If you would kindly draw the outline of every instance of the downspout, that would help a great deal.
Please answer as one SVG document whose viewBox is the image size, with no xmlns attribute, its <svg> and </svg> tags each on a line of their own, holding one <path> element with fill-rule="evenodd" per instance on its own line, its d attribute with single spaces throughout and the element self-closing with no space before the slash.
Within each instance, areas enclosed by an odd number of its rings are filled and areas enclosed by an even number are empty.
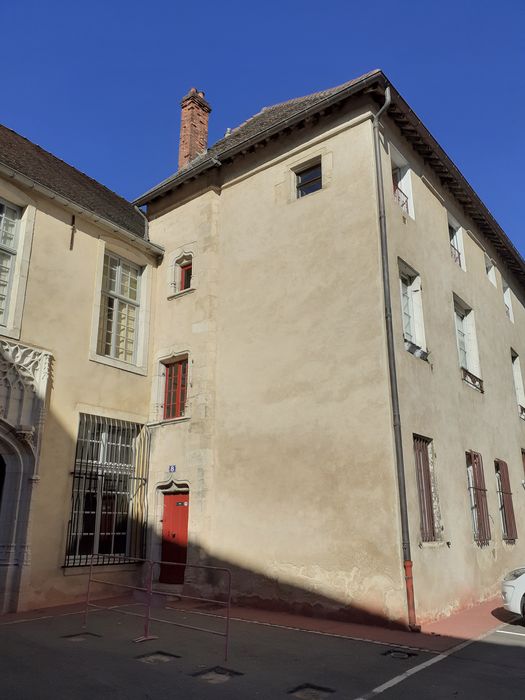
<svg viewBox="0 0 525 700">
<path fill-rule="evenodd" d="M 390 87 L 386 87 L 385 94 L 385 102 L 373 119 L 374 150 L 378 200 L 378 210 L 380 233 L 382 274 L 389 374 L 395 448 L 396 469 L 397 475 L 402 541 L 403 564 L 406 590 L 408 621 L 408 626 L 411 631 L 421 631 L 416 619 L 409 528 L 403 450 L 398 389 L 392 316 L 392 310 L 388 256 L 387 232 L 385 202 L 381 158 L 380 129 L 380 119 L 391 103 L 391 96 Z"/>
</svg>

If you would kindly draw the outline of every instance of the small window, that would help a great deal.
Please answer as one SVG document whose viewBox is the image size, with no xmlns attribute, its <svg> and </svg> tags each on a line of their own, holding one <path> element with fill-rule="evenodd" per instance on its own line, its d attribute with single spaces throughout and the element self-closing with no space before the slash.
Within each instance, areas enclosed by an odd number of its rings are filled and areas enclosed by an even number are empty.
<svg viewBox="0 0 525 700">
<path fill-rule="evenodd" d="M 0 199 L 0 325 L 7 325 L 11 287 L 17 252 L 18 242 L 18 235 L 20 212 L 17 207 Z"/>
<path fill-rule="evenodd" d="M 451 258 L 460 268 L 464 270 L 466 269 L 464 252 L 462 228 L 454 222 L 452 222 L 449 217 L 448 230 Z"/>
<path fill-rule="evenodd" d="M 475 451 L 466 452 L 467 476 L 474 541 L 481 546 L 489 545 L 491 537 L 490 524 L 487 501 L 482 459 L 481 455 Z"/>
<path fill-rule="evenodd" d="M 176 294 L 192 289 L 193 275 L 193 255 L 190 253 L 185 253 L 179 256 L 174 262 L 171 280 L 171 286 Z"/>
<path fill-rule="evenodd" d="M 180 287 L 181 291 L 191 288 L 192 268 L 192 263 L 191 258 L 189 261 L 184 263 L 180 265 L 181 278 L 180 279 Z"/>
<path fill-rule="evenodd" d="M 432 440 L 418 435 L 413 435 L 413 442 L 420 512 L 420 524 L 421 540 L 426 543 L 440 540 L 441 536 L 440 517 L 434 471 Z"/>
<path fill-rule="evenodd" d="M 421 281 L 420 275 L 399 259 L 399 270 L 401 301 L 401 306 L 403 326 L 403 333 L 406 349 L 414 354 L 426 359 L 427 357 L 423 318 L 422 295 Z"/>
<path fill-rule="evenodd" d="M 183 417 L 185 414 L 187 395 L 188 375 L 188 361 L 187 357 L 165 364 L 164 404 L 163 419 L 169 419 Z"/>
<path fill-rule="evenodd" d="M 102 288 L 97 350 L 98 354 L 109 357 L 129 363 L 136 363 L 136 355 L 140 300 L 140 268 L 132 263 L 107 252 L 104 257 Z"/>
<path fill-rule="evenodd" d="M 514 318 L 513 313 L 511 297 L 511 291 L 509 286 L 503 278 L 502 280 L 503 295 L 505 310 L 506 314 L 510 321 L 514 322 Z"/>
<path fill-rule="evenodd" d="M 319 163 L 304 169 L 296 171 L 296 184 L 297 198 L 301 198 L 322 188 L 322 169 L 320 161 Z"/>
<path fill-rule="evenodd" d="M 454 297 L 454 313 L 457 347 L 459 363 L 462 373 L 462 377 L 466 383 L 483 393 L 483 382 L 480 376 L 480 367 L 474 316 L 474 312 L 460 300 Z"/>
<path fill-rule="evenodd" d="M 507 463 L 501 460 L 495 460 L 495 468 L 499 507 L 502 528 L 503 540 L 513 544 L 517 538 L 517 531 L 514 512 L 508 467 Z"/>
<path fill-rule="evenodd" d="M 521 418 L 525 420 L 525 394 L 521 369 L 519 356 L 511 347 L 511 358 L 515 391 L 519 414 Z"/>
<path fill-rule="evenodd" d="M 389 147 L 391 160 L 393 193 L 394 200 L 400 207 L 406 215 L 414 219 L 414 212 L 411 181 L 411 172 L 407 161 L 391 143 Z"/>
<path fill-rule="evenodd" d="M 496 268 L 494 263 L 489 256 L 485 253 L 484 255 L 485 267 L 487 277 L 492 284 L 496 287 L 497 286 L 496 277 Z"/>
</svg>

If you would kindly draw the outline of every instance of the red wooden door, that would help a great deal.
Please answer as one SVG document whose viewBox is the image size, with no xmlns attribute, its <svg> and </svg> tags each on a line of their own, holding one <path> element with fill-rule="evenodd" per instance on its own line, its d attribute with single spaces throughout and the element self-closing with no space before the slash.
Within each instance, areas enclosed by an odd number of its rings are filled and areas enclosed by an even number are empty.
<svg viewBox="0 0 525 700">
<path fill-rule="evenodd" d="M 188 528 L 189 498 L 189 493 L 181 493 L 177 494 L 164 494 L 164 501 L 162 537 L 162 553 L 161 557 L 163 562 L 173 562 L 181 564 L 185 564 L 187 560 Z M 163 583 L 176 584 L 184 583 L 185 566 L 179 566 L 161 565 L 159 581 Z"/>
</svg>

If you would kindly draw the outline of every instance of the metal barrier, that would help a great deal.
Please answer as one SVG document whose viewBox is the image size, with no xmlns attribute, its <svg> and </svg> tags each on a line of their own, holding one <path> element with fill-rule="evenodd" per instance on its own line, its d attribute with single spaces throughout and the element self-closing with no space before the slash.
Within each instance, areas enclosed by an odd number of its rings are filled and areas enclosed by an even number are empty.
<svg viewBox="0 0 525 700">
<path fill-rule="evenodd" d="M 228 659 L 230 628 L 231 591 L 231 570 L 223 567 L 177 563 L 125 557 L 122 563 L 139 563 L 145 566 L 143 580 L 145 579 L 145 586 L 134 586 L 129 584 L 97 578 L 93 576 L 94 566 L 91 562 L 86 595 L 86 604 L 84 618 L 84 627 L 87 628 L 89 608 L 95 608 L 103 610 L 111 610 L 132 616 L 144 618 L 144 634 L 132 641 L 141 642 L 159 638 L 150 634 L 150 621 L 160 622 L 174 626 L 225 637 L 225 660 Z M 221 572 L 227 575 L 227 597 L 226 601 L 188 595 L 172 591 L 159 590 L 153 588 L 154 571 L 157 566 L 180 566 L 192 569 Z M 151 616 L 151 611 L 153 596 L 160 596 L 197 601 L 222 606 L 226 608 L 224 632 L 201 627 L 180 623 Z M 141 614 L 117 609 L 123 605 L 104 606 L 91 602 L 91 593 L 92 583 L 96 583 L 144 593 L 147 601 L 139 604 L 145 606 L 145 614 Z M 180 609 L 181 612 L 199 612 L 197 611 Z M 108 573 L 122 573 L 113 571 Z"/>
</svg>

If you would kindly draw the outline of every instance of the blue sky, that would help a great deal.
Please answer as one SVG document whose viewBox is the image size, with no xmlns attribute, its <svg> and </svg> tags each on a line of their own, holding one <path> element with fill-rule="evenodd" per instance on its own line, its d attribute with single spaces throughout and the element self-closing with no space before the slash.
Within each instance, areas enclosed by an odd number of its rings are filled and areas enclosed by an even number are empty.
<svg viewBox="0 0 525 700">
<path fill-rule="evenodd" d="M 3 79 L 0 121 L 127 197 L 134 198 L 176 170 L 181 96 L 193 85 L 205 91 L 211 106 L 210 143 L 266 105 L 336 85 L 377 67 L 383 70 L 462 171 L 524 256 L 525 230 L 520 206 L 524 199 L 523 164 L 525 157 L 525 3 L 521 0 L 391 1 L 361 2 L 337 0 L 266 0 L 262 2 L 153 0 L 27 1 L 3 5 L 3 28 L 0 51 Z"/>
</svg>

